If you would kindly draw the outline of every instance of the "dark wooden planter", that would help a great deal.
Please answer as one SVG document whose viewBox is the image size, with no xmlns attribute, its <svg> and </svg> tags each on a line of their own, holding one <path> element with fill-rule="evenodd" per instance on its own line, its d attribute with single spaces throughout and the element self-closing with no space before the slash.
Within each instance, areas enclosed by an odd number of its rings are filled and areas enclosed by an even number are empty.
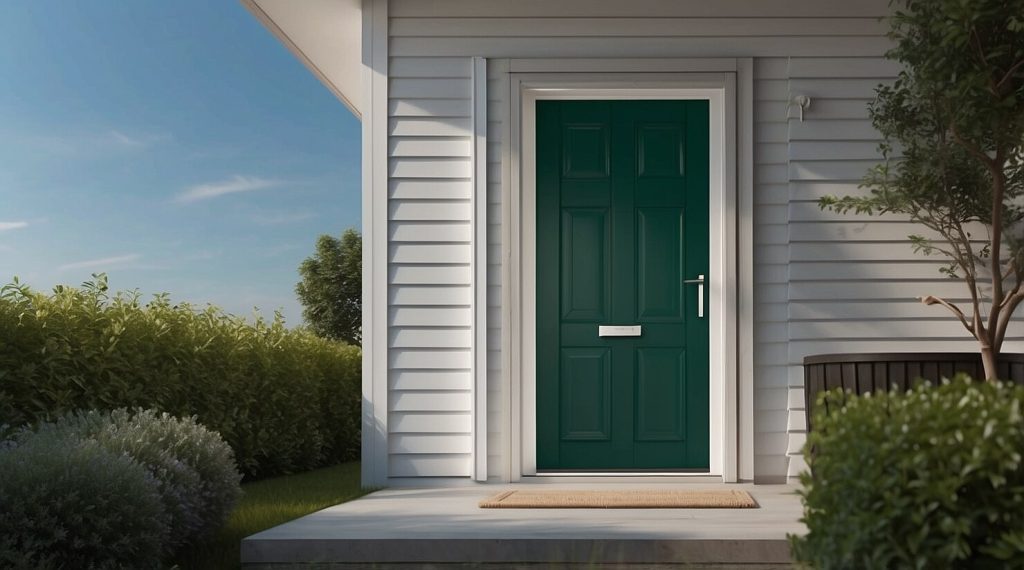
<svg viewBox="0 0 1024 570">
<path fill-rule="evenodd" d="M 858 394 L 880 391 L 907 390 L 919 379 L 937 382 L 944 377 L 950 377 L 959 372 L 963 372 L 974 378 L 984 377 L 980 353 L 877 353 L 873 354 L 837 354 L 810 356 L 804 359 L 805 404 L 807 429 L 811 430 L 812 406 L 820 392 L 840 387 Z M 998 363 L 999 378 L 1024 384 L 1024 354 L 1002 354 Z"/>
</svg>

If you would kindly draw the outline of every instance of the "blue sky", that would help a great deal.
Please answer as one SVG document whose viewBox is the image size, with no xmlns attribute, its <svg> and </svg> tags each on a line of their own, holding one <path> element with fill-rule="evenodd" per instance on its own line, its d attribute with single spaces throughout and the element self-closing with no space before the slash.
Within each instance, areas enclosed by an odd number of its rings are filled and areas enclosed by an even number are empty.
<svg viewBox="0 0 1024 570">
<path fill-rule="evenodd" d="M 216 304 L 235 314 L 250 314 L 254 305 L 267 314 L 280 307 L 291 325 L 300 323 L 302 313 L 293 293 L 299 262 L 311 252 L 317 235 L 359 226 L 359 122 L 235 0 L 88 0 L 16 0 L 4 3 L 0 33 L 0 281 L 6 282 L 16 275 L 36 289 L 83 282 L 94 272 L 107 272 L 113 289 L 138 289 L 147 294 L 166 290 L 176 300 Z"/>
</svg>

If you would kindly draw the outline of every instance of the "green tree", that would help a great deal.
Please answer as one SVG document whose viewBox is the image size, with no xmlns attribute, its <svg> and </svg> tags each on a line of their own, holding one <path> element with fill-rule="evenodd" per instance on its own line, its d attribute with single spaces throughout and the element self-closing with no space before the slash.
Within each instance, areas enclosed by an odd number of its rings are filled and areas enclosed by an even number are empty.
<svg viewBox="0 0 1024 570">
<path fill-rule="evenodd" d="M 322 235 L 318 238 L 314 254 L 303 261 L 299 267 L 300 281 L 296 287 L 296 293 L 303 307 L 303 315 L 310 329 L 319 336 L 358 345 L 361 340 L 361 299 L 362 281 L 361 277 L 362 243 L 360 234 L 355 229 L 348 229 L 338 238 L 328 235 Z"/>
<path fill-rule="evenodd" d="M 894 0 L 890 36 L 896 45 L 887 55 L 904 66 L 895 84 L 879 86 L 869 114 L 885 141 L 880 148 L 886 160 L 867 174 L 863 186 L 871 190 L 868 196 L 825 197 L 820 201 L 821 208 L 871 214 L 900 214 L 928 229 L 925 235 L 910 235 L 914 251 L 948 258 L 941 271 L 966 283 L 964 301 L 928 295 L 921 297 L 922 303 L 946 307 L 979 343 L 987 379 L 995 379 L 997 360 L 1013 313 L 1024 298 L 1022 291 L 1024 204 L 1024 0 Z"/>
</svg>

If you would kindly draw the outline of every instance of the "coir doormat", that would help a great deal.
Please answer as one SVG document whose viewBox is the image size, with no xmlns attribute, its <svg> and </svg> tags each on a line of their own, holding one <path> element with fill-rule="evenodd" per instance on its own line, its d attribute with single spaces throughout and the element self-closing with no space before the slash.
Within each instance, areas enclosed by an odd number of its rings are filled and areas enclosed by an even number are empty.
<svg viewBox="0 0 1024 570">
<path fill-rule="evenodd" d="M 757 504 L 748 492 L 740 490 L 542 490 L 528 490 L 519 489 L 502 492 L 479 503 L 479 508 L 564 508 L 623 508 L 758 508 Z"/>
</svg>

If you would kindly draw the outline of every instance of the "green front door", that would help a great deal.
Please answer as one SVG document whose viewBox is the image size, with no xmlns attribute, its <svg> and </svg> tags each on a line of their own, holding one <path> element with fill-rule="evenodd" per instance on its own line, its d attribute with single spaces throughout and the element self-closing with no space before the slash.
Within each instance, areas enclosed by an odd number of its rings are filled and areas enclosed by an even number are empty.
<svg viewBox="0 0 1024 570">
<path fill-rule="evenodd" d="M 542 101 L 537 101 L 537 372 L 537 466 L 539 470 L 707 470 L 709 466 L 709 338 L 704 293 L 698 284 L 683 282 L 708 274 L 709 110 L 708 101 Z"/>
</svg>

